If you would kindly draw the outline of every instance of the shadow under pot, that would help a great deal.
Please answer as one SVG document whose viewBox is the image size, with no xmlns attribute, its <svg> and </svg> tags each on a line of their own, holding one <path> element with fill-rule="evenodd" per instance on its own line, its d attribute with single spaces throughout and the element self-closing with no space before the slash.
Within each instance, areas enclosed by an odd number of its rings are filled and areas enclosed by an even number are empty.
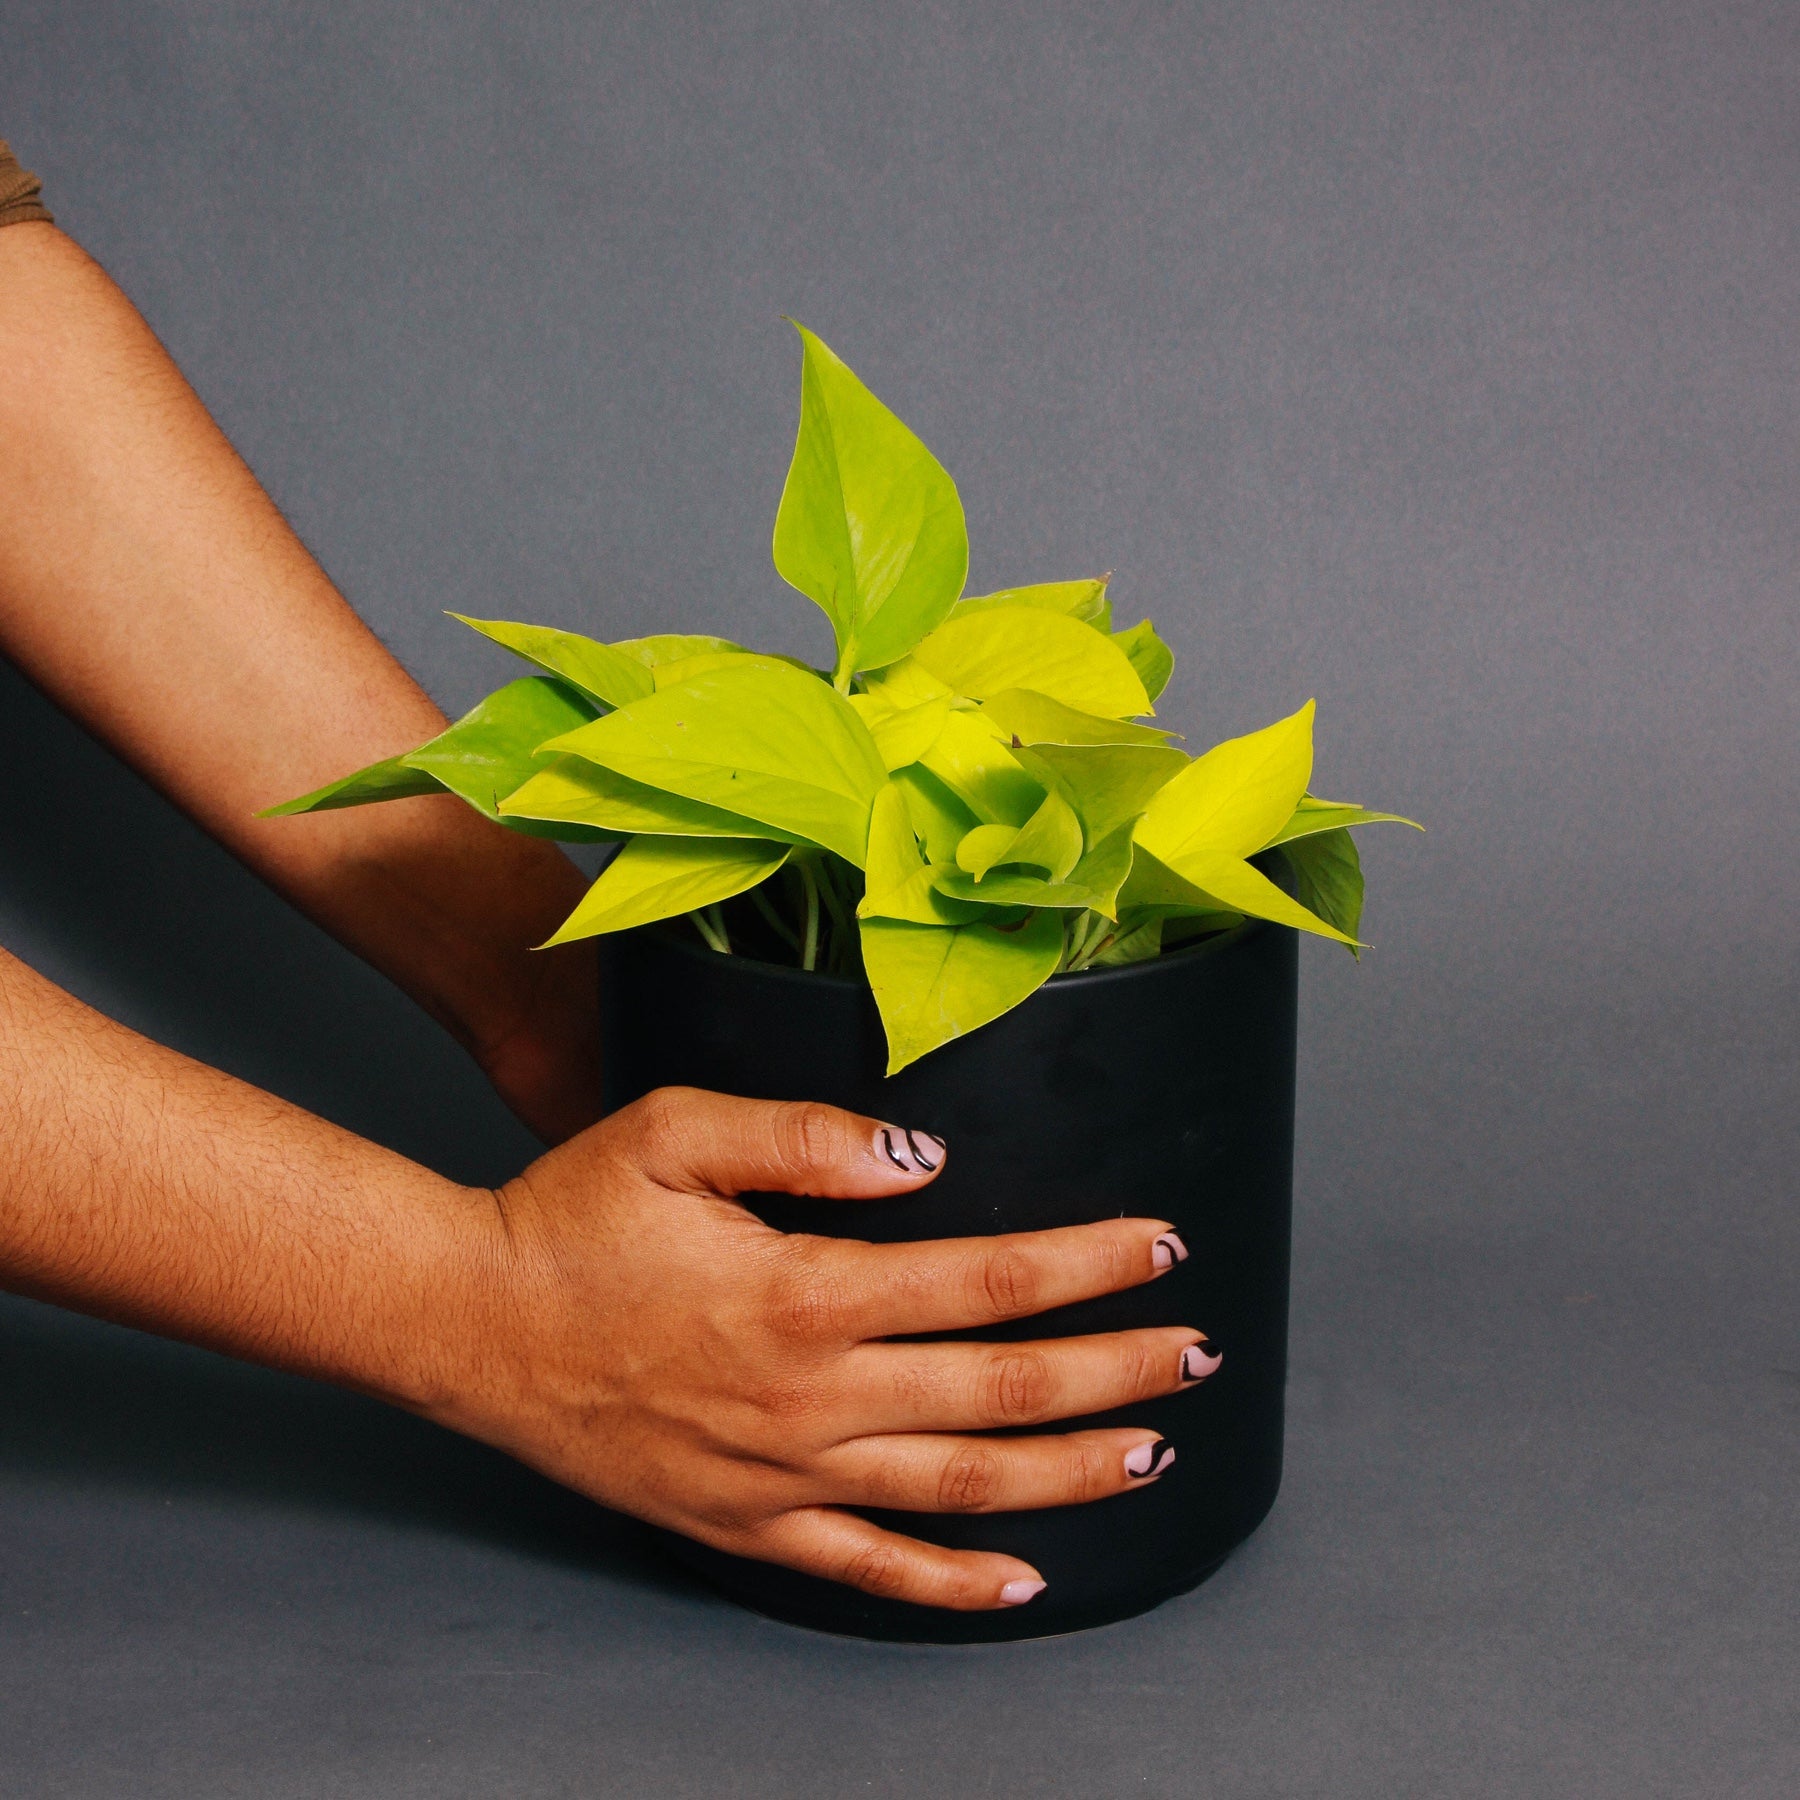
<svg viewBox="0 0 1800 1800">
<path fill-rule="evenodd" d="M 601 941 L 609 1110 L 672 1083 L 769 1100 L 817 1100 L 940 1136 L 951 1146 L 945 1173 L 916 1195 L 857 1204 L 746 1194 L 743 1202 L 777 1229 L 886 1242 L 1039 1230 L 1127 1214 L 1173 1221 L 1192 1253 L 1168 1275 L 1139 1288 L 963 1335 L 995 1342 L 1184 1324 L 1206 1333 L 1224 1362 L 1199 1388 L 1049 1429 L 1128 1425 L 1157 1429 L 1178 1452 L 1173 1468 L 1149 1487 L 1085 1505 L 1006 1514 L 869 1513 L 886 1527 L 949 1546 L 1006 1552 L 1032 1562 L 1049 1585 L 1025 1607 L 954 1613 L 884 1598 L 661 1534 L 668 1549 L 737 1601 L 777 1619 L 841 1634 L 910 1642 L 987 1642 L 1053 1635 L 1125 1619 L 1197 1585 L 1258 1526 L 1273 1504 L 1281 1475 L 1289 1268 L 1298 945 L 1292 930 L 1255 922 L 1136 965 L 1057 977 L 1015 1010 L 886 1079 L 884 1032 L 864 983 L 715 953 L 676 927 L 655 926 Z"/>
</svg>

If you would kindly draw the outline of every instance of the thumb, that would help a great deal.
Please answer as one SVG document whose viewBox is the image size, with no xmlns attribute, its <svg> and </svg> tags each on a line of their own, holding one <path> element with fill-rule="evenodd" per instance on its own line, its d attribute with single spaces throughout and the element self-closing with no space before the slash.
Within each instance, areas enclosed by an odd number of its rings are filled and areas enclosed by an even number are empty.
<svg viewBox="0 0 1800 1800">
<path fill-rule="evenodd" d="M 748 1190 L 851 1199 L 879 1198 L 911 1191 L 928 1183 L 943 1166 L 947 1150 L 943 1140 L 923 1130 L 885 1123 L 820 1103 L 760 1101 L 686 1088 L 664 1088 L 651 1093 L 616 1116 L 617 1126 L 629 1128 L 635 1162 L 647 1177 L 669 1187 L 733 1197 Z"/>
</svg>

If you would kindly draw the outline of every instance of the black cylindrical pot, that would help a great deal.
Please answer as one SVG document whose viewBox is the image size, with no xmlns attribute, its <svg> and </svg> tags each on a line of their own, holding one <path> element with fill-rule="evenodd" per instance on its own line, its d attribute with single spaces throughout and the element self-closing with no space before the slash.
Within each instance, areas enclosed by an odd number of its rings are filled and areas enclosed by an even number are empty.
<svg viewBox="0 0 1800 1800">
<path fill-rule="evenodd" d="M 1036 1230 L 1126 1214 L 1172 1220 L 1192 1250 L 1188 1260 L 1153 1284 L 971 1335 L 1015 1340 L 1181 1323 L 1205 1332 L 1224 1356 L 1220 1370 L 1199 1388 L 1058 1428 L 1131 1424 L 1159 1430 L 1178 1450 L 1174 1467 L 1151 1487 L 1080 1507 L 987 1515 L 872 1514 L 886 1526 L 944 1544 L 1014 1553 L 1038 1567 L 1049 1586 L 1025 1608 L 958 1614 L 865 1595 L 834 1583 L 669 1538 L 669 1547 L 729 1594 L 767 1615 L 837 1633 L 914 1642 L 981 1642 L 1057 1634 L 1129 1617 L 1201 1582 L 1260 1522 L 1274 1502 L 1281 1473 L 1289 1263 L 1297 957 L 1292 930 L 1255 921 L 1150 962 L 1056 978 L 1014 1011 L 885 1079 L 885 1041 L 871 995 L 862 983 L 718 954 L 674 929 L 656 927 L 603 941 L 610 1105 L 672 1083 L 767 1099 L 816 1099 L 943 1137 L 950 1147 L 944 1174 L 915 1196 L 856 1204 L 752 1195 L 745 1202 L 779 1229 L 888 1241 Z"/>
</svg>

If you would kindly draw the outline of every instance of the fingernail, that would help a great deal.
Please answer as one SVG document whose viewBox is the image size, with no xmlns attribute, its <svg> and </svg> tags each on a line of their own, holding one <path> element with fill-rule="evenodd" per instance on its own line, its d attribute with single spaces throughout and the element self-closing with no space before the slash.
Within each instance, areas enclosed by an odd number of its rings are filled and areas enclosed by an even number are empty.
<svg viewBox="0 0 1800 1800">
<path fill-rule="evenodd" d="M 1041 1579 L 1028 1579 L 1020 1578 L 1004 1584 L 1000 1592 L 1001 1604 L 1007 1606 L 1016 1606 L 1026 1604 L 1048 1585 Z"/>
<path fill-rule="evenodd" d="M 1153 1241 L 1152 1249 L 1153 1267 L 1159 1271 L 1165 1271 L 1188 1259 L 1189 1251 L 1178 1233 L 1170 1231 L 1162 1234 Z"/>
<path fill-rule="evenodd" d="M 1127 1475 L 1135 1479 L 1142 1479 L 1161 1475 L 1175 1460 L 1175 1448 L 1162 1440 L 1156 1440 L 1136 1447 L 1125 1455 L 1124 1464 Z"/>
<path fill-rule="evenodd" d="M 929 1133 L 890 1126 L 881 1126 L 876 1135 L 876 1152 L 897 1170 L 908 1175 L 915 1175 L 935 1172 L 943 1163 L 946 1147 L 943 1140 Z"/>
<path fill-rule="evenodd" d="M 1180 1372 L 1183 1382 L 1197 1382 L 1209 1376 L 1217 1370 L 1222 1360 L 1222 1356 L 1203 1339 L 1199 1344 L 1189 1346 L 1182 1353 Z"/>
</svg>

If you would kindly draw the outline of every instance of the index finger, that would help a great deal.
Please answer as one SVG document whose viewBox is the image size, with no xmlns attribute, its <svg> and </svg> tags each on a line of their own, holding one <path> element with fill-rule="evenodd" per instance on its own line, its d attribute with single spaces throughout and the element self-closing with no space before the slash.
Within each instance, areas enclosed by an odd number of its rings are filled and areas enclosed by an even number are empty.
<svg viewBox="0 0 1800 1800">
<path fill-rule="evenodd" d="M 816 1260 L 833 1293 L 832 1321 L 850 1341 L 978 1327 L 1022 1317 L 1154 1281 L 1189 1256 L 1184 1242 L 1167 1222 L 1141 1219 L 1112 1219 L 1089 1224 L 1027 1233 L 891 1244 L 823 1239 Z"/>
</svg>

